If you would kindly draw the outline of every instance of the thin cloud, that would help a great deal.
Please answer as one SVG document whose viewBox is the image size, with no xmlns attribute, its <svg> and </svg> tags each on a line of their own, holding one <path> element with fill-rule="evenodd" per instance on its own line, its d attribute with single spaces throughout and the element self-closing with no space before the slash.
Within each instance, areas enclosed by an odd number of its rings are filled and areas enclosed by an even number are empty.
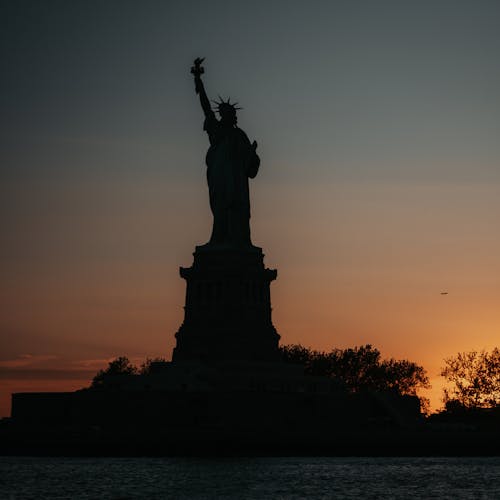
<svg viewBox="0 0 500 500">
<path fill-rule="evenodd" d="M 70 369 L 18 368 L 0 368 L 0 379 L 7 380 L 28 380 L 33 381 L 46 380 L 75 380 L 90 381 L 97 372 L 94 370 Z"/>
<path fill-rule="evenodd" d="M 13 359 L 4 360 L 0 361 L 0 368 L 13 368 L 29 366 L 37 365 L 46 363 L 48 361 L 52 361 L 58 358 L 57 356 L 53 355 L 40 355 L 26 354 L 22 354 L 17 357 Z"/>
<path fill-rule="evenodd" d="M 46 381 L 51 380 L 75 380 L 90 381 L 100 369 L 103 369 L 116 357 L 78 360 L 64 360 L 54 355 L 42 355 L 22 354 L 13 359 L 0 361 L 0 379 L 4 380 L 42 380 Z M 139 357 L 130 358 L 131 363 L 140 366 L 145 360 L 145 358 Z M 58 359 L 57 363 L 53 362 Z"/>
</svg>

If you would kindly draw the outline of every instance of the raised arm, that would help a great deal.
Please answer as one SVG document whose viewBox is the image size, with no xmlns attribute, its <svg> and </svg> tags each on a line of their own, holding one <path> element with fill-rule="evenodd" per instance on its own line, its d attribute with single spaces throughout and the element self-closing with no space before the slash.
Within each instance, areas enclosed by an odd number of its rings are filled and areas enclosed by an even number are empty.
<svg viewBox="0 0 500 500">
<path fill-rule="evenodd" d="M 200 103 L 206 117 L 213 115 L 209 100 L 206 94 L 203 83 L 200 76 L 204 73 L 204 69 L 201 64 L 205 58 L 198 58 L 194 60 L 194 65 L 191 69 L 191 72 L 194 76 L 195 85 L 195 89 L 200 98 Z"/>
</svg>

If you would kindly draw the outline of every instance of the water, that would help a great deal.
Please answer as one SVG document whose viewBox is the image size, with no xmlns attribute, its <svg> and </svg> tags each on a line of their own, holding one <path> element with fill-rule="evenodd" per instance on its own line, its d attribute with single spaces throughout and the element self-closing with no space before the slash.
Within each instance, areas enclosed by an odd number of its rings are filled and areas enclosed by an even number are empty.
<svg viewBox="0 0 500 500">
<path fill-rule="evenodd" d="M 488 458 L 329 458 L 317 457 L 196 459 L 190 458 L 68 458 L 0 457 L 0 499 L 165 499 L 302 499 L 360 498 L 365 499 L 430 499 L 434 498 L 465 499 L 500 499 L 500 457 Z"/>
</svg>

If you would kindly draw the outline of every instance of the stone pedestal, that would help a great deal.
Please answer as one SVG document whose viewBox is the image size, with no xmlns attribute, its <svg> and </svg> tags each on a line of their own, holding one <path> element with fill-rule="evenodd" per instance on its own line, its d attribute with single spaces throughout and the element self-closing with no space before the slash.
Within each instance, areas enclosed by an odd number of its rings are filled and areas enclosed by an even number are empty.
<svg viewBox="0 0 500 500">
<path fill-rule="evenodd" d="M 184 321 L 176 335 L 176 346 L 173 352 L 172 361 L 195 361 L 208 362 L 245 360 L 246 361 L 272 361 L 280 359 L 278 348 L 279 336 L 271 321 L 270 284 L 277 277 L 277 271 L 264 268 L 262 249 L 255 247 L 236 249 L 227 249 L 205 246 L 196 248 L 193 265 L 189 268 L 180 268 L 180 274 L 187 282 L 185 314 Z"/>
</svg>

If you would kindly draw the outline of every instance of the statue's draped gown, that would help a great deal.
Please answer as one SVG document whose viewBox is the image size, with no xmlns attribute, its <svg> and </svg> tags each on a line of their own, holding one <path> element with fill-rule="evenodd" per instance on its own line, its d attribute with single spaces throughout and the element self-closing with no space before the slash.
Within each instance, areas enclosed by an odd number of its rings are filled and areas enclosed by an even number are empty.
<svg viewBox="0 0 500 500">
<path fill-rule="evenodd" d="M 210 204 L 214 219 L 212 235 L 210 241 L 210 245 L 235 246 L 251 246 L 249 225 L 250 211 L 249 189 L 248 179 L 256 176 L 260 164 L 260 160 L 244 131 L 233 125 L 225 125 L 217 119 L 212 111 L 206 118 L 204 124 L 204 130 L 208 133 L 210 144 L 206 157 Z"/>
</svg>

